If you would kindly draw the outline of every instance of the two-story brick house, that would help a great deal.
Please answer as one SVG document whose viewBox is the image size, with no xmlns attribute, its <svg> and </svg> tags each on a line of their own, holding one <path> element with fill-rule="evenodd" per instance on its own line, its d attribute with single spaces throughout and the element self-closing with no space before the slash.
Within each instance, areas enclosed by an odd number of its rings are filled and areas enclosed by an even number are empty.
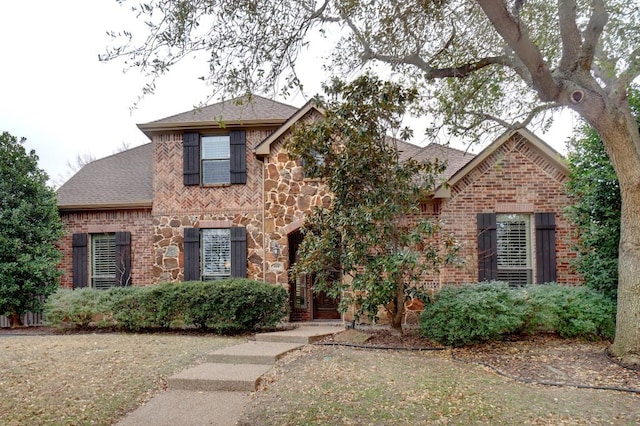
<svg viewBox="0 0 640 426">
<path fill-rule="evenodd" d="M 301 161 L 289 157 L 284 147 L 291 125 L 321 116 L 311 102 L 300 109 L 257 96 L 249 102 L 226 101 L 138 126 L 152 142 L 87 164 L 58 190 L 58 206 L 67 231 L 59 243 L 63 252 L 61 285 L 69 288 L 86 287 L 103 288 L 114 285 L 143 285 L 234 276 L 247 277 L 290 287 L 293 321 L 337 317 L 336 301 L 312 292 L 310 279 L 289 280 L 288 269 L 295 259 L 302 224 L 313 206 L 331 203 L 331 196 L 319 181 L 305 178 Z M 569 225 L 560 214 L 569 201 L 562 188 L 568 172 L 559 154 L 527 130 L 505 134 L 476 156 L 435 144 L 424 147 L 400 143 L 403 158 L 432 159 L 436 157 L 449 163 L 443 178 L 447 183 L 421 204 L 425 215 L 442 218 L 461 243 L 464 266 L 445 268 L 433 279 L 433 285 L 503 279 L 515 282 L 545 282 L 554 280 L 572 284 L 580 281 L 568 264 L 572 257 Z"/>
</svg>

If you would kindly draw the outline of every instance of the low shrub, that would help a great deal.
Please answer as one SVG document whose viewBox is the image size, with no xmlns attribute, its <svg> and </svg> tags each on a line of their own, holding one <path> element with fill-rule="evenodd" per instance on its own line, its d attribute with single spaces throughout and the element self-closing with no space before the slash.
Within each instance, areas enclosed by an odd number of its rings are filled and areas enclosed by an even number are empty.
<svg viewBox="0 0 640 426">
<path fill-rule="evenodd" d="M 445 287 L 433 296 L 432 303 L 426 304 L 420 318 L 420 330 L 422 335 L 433 340 L 446 345 L 459 346 L 498 339 L 505 335 L 517 332 L 522 328 L 526 318 L 526 310 L 522 299 L 519 294 L 511 290 L 506 283 L 482 283 L 480 284 Z"/>
<path fill-rule="evenodd" d="M 233 333 L 267 327 L 273 327 L 287 315 L 288 293 L 283 287 L 246 279 L 226 279 L 221 281 L 173 283 L 166 283 L 148 287 L 121 287 L 100 291 L 90 289 L 70 290 L 60 290 L 47 301 L 46 317 L 49 324 L 55 326 L 72 326 L 84 328 L 91 326 L 109 326 L 133 331 L 156 328 L 170 329 L 168 328 L 196 327 L 210 329 L 220 333 Z M 95 322 L 95 318 L 103 318 L 101 322 Z"/>
<path fill-rule="evenodd" d="M 59 289 L 48 297 L 44 307 L 44 312 L 45 324 L 56 327 L 70 326 L 86 328 L 92 323 L 100 324 L 108 321 L 110 311 L 108 307 L 108 302 L 104 296 L 103 292 L 95 291 L 91 289 L 84 288 L 79 290 Z"/>
<path fill-rule="evenodd" d="M 530 285 L 523 288 L 522 292 L 529 308 L 529 317 L 527 321 L 527 332 L 546 331 L 557 332 L 562 338 L 579 338 L 593 340 L 604 338 L 609 340 L 614 337 L 615 327 L 616 304 L 604 294 L 585 286 L 577 287 L 563 286 L 554 283 L 545 285 Z"/>
<path fill-rule="evenodd" d="M 510 335 L 525 333 L 554 332 L 564 338 L 581 338 L 590 340 L 613 337 L 615 329 L 615 304 L 605 296 L 587 287 L 571 287 L 552 284 L 538 285 L 510 288 L 507 284 L 494 282 L 471 285 L 446 287 L 434 295 L 431 303 L 426 305 L 420 317 L 420 331 L 423 336 L 443 344 L 458 346 L 503 339 Z"/>
</svg>

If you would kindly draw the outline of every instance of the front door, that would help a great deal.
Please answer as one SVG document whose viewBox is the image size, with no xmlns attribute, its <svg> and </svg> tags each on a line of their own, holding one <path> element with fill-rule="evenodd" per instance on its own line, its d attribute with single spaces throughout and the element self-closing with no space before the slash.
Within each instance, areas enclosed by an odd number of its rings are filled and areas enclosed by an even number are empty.
<svg viewBox="0 0 640 426">
<path fill-rule="evenodd" d="M 301 321 L 313 319 L 341 319 L 338 309 L 339 299 L 330 298 L 323 292 L 316 293 L 312 291 L 313 282 L 314 280 L 312 276 L 300 276 L 295 280 L 290 280 L 291 321 Z M 288 236 L 289 248 L 289 257 L 290 265 L 293 265 L 297 259 L 298 248 L 302 241 L 302 233 L 298 230 Z"/>
<path fill-rule="evenodd" d="M 339 299 L 329 297 L 325 292 L 321 291 L 322 292 L 314 292 L 313 305 L 314 319 L 339 319 L 341 318 L 340 314 L 338 310 Z"/>
</svg>

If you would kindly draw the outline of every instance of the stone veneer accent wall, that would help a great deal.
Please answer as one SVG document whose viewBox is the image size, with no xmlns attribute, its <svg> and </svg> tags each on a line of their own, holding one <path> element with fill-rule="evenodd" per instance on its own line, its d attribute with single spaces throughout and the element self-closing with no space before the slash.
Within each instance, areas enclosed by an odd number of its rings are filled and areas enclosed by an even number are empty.
<svg viewBox="0 0 640 426">
<path fill-rule="evenodd" d="M 153 218 L 153 251 L 154 255 L 153 270 L 153 277 L 154 283 L 183 281 L 184 275 L 184 228 L 192 227 L 201 228 L 226 228 L 234 226 L 244 226 L 247 231 L 247 248 L 248 254 L 247 269 L 247 278 L 262 280 L 263 262 L 264 252 L 262 248 L 262 215 L 259 211 L 231 214 L 227 213 L 173 216 L 158 216 Z"/>
<path fill-rule="evenodd" d="M 85 233 L 94 234 L 108 232 L 127 231 L 131 233 L 132 273 L 132 284 L 136 286 L 150 285 L 154 283 L 152 270 L 153 264 L 151 229 L 151 209 L 142 209 L 138 210 L 118 210 L 82 212 L 59 212 L 65 228 L 65 233 L 58 243 L 63 256 L 59 267 L 63 273 L 60 279 L 60 287 L 73 288 L 72 265 L 72 234 L 77 233 Z"/>
<path fill-rule="evenodd" d="M 184 274 L 183 245 L 184 227 L 212 227 L 246 226 L 247 230 L 248 268 L 247 277 L 254 279 L 263 280 L 263 259 L 265 255 L 263 248 L 262 220 L 263 194 L 262 179 L 263 163 L 253 154 L 253 148 L 276 128 L 246 129 L 246 145 L 247 183 L 240 185 L 183 186 L 183 160 L 182 133 L 176 132 L 162 134 L 154 137 L 154 185 L 155 197 L 153 209 L 153 226 L 151 230 L 153 243 L 153 283 L 168 281 L 182 281 Z M 220 129 L 211 131 L 220 133 Z"/>
<path fill-rule="evenodd" d="M 576 285 L 581 283 L 581 278 L 570 265 L 576 254 L 571 248 L 575 242 L 570 231 L 570 225 L 563 216 L 564 208 L 571 203 L 564 190 L 566 176 L 537 151 L 519 134 L 507 141 L 488 157 L 482 164 L 451 188 L 451 198 L 442 202 L 441 216 L 446 222 L 446 229 L 456 235 L 462 247 L 460 254 L 464 264 L 460 267 L 444 267 L 440 276 L 441 284 L 477 282 L 478 277 L 477 252 L 477 213 L 523 213 L 554 212 L 556 223 L 556 243 L 557 279 L 559 283 Z M 533 269 L 535 274 L 535 249 L 533 255 Z M 535 248 L 535 231 L 532 244 Z"/>
<path fill-rule="evenodd" d="M 284 143 L 282 139 L 272 145 L 271 154 L 265 161 L 265 232 L 267 236 L 266 246 L 270 248 L 271 242 L 275 242 L 282 248 L 280 256 L 276 259 L 270 251 L 267 257 L 267 266 L 266 281 L 272 283 L 279 283 L 287 287 L 289 278 L 287 271 L 290 267 L 289 258 L 288 235 L 300 228 L 303 224 L 306 217 L 315 206 L 323 205 L 328 206 L 331 201 L 331 195 L 326 191 L 326 186 L 316 179 L 305 179 L 302 165 L 300 160 L 290 158 L 289 154 L 284 149 Z M 272 272 L 273 262 L 280 262 L 284 264 L 284 272 Z"/>
</svg>

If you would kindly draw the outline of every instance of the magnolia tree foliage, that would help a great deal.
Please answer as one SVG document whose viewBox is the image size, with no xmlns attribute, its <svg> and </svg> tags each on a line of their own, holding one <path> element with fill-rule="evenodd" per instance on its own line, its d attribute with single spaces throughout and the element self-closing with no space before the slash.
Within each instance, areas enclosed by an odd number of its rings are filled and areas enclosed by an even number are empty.
<svg viewBox="0 0 640 426">
<path fill-rule="evenodd" d="M 317 207 L 307 219 L 303 232 L 304 238 L 295 269 L 296 273 L 315 274 L 314 291 L 322 290 L 334 297 L 341 297 L 341 311 L 355 307 L 357 317 L 364 315 L 375 318 L 381 305 L 385 308 L 393 328 L 401 332 L 405 298 L 426 273 L 437 271 L 440 264 L 454 260 L 457 247 L 453 238 L 440 232 L 440 224 L 433 220 L 420 219 L 420 200 L 433 189 L 445 166 L 439 162 L 418 162 L 412 159 L 402 159 L 397 140 L 386 134 L 395 134 L 403 142 L 410 138 L 411 130 L 401 127 L 402 118 L 410 105 L 416 101 L 417 92 L 365 75 L 348 84 L 335 80 L 325 90 L 330 100 L 326 102 L 317 101 L 324 112 L 324 118 L 295 129 L 286 149 L 293 155 L 302 158 L 307 176 L 322 179 L 334 196 L 329 207 Z M 336 280 L 343 273 L 345 278 Z"/>
<path fill-rule="evenodd" d="M 47 296 L 56 290 L 58 273 L 56 267 L 61 255 L 55 244 L 62 235 L 62 224 L 59 218 L 55 192 L 45 184 L 48 178 L 45 172 L 37 167 L 38 158 L 34 151 L 27 153 L 23 145 L 25 139 L 19 140 L 5 131 L 0 136 L 0 313 L 9 315 L 12 326 L 21 325 L 21 315 L 28 311 L 38 312 L 42 310 L 42 302 L 38 296 Z"/>
<path fill-rule="evenodd" d="M 265 92 L 277 85 L 286 91 L 301 84 L 301 76 L 309 72 L 296 59 L 308 48 L 329 48 L 325 67 L 331 73 L 349 73 L 369 66 L 392 78 L 411 81 L 421 87 L 421 107 L 433 121 L 430 131 L 434 134 L 453 135 L 475 140 L 500 127 L 514 128 L 534 124 L 547 124 L 552 109 L 571 108 L 599 133 L 619 180 L 622 200 L 617 325 L 612 352 L 628 363 L 640 363 L 640 164 L 640 136 L 627 99 L 628 86 L 640 75 L 640 7 L 626 0 L 440 0 L 374 1 L 344 0 L 183 0 L 146 0 L 131 7 L 146 23 L 145 34 L 141 39 L 129 32 L 113 33 L 115 40 L 104 59 L 125 58 L 129 67 L 140 67 L 152 78 L 144 92 L 153 92 L 155 78 L 169 70 L 173 64 L 197 52 L 206 53 L 210 66 L 204 73 L 214 92 L 220 90 L 229 95 L 251 92 Z"/>
</svg>

